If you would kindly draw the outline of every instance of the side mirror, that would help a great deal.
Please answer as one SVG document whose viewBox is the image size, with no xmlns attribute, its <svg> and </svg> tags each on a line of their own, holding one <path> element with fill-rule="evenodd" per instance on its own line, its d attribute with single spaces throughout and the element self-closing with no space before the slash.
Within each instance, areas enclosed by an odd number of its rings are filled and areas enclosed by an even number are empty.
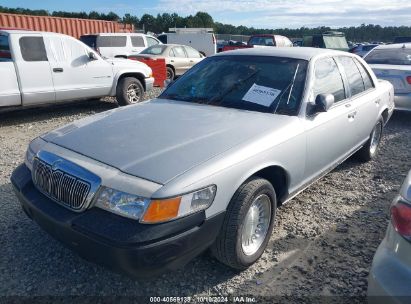
<svg viewBox="0 0 411 304">
<path fill-rule="evenodd" d="M 92 60 L 98 60 L 98 58 L 94 52 L 89 52 L 88 55 L 89 59 Z"/>
<path fill-rule="evenodd" d="M 316 112 L 327 112 L 331 107 L 334 104 L 335 98 L 333 94 L 320 94 L 318 95 L 317 95 L 315 100 Z"/>
</svg>

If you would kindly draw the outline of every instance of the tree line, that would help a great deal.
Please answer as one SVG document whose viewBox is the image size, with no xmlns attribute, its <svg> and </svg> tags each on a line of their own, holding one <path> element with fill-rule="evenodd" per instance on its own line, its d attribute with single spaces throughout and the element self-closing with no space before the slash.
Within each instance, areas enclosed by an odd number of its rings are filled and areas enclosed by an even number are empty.
<svg viewBox="0 0 411 304">
<path fill-rule="evenodd" d="M 140 18 L 130 14 L 126 14 L 122 17 L 113 12 L 106 13 L 100 13 L 96 11 L 86 12 L 72 12 L 56 11 L 50 12 L 46 10 L 33 10 L 21 8 L 9 8 L 0 6 L 0 12 L 7 13 L 46 16 L 73 18 L 92 19 L 123 22 L 122 23 L 134 24 L 135 28 L 156 33 L 168 32 L 169 28 L 175 27 L 180 28 L 200 27 L 213 28 L 215 33 L 222 34 L 244 35 L 276 33 L 291 38 L 298 38 L 307 35 L 322 33 L 328 31 L 339 31 L 345 33 L 347 40 L 359 42 L 364 41 L 378 41 L 391 42 L 395 36 L 411 36 L 411 27 L 407 26 L 389 26 L 383 27 L 379 25 L 367 24 L 363 24 L 356 26 L 335 28 L 325 27 L 318 27 L 314 28 L 302 27 L 294 29 L 287 28 L 269 29 L 265 29 L 242 26 L 237 26 L 215 22 L 209 14 L 205 12 L 198 12 L 194 15 L 190 15 L 186 17 L 182 17 L 175 13 L 165 13 L 155 16 L 148 14 L 144 14 Z"/>
</svg>

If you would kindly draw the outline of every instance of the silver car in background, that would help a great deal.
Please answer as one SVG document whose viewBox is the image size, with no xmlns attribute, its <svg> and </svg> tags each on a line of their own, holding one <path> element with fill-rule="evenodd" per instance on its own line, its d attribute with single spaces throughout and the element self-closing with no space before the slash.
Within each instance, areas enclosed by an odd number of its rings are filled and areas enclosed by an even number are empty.
<svg viewBox="0 0 411 304">
<path fill-rule="evenodd" d="M 134 56 L 128 56 L 129 59 L 149 58 L 156 59 L 161 58 L 165 59 L 166 66 L 167 72 L 167 80 L 173 80 L 176 76 L 180 76 L 183 74 L 189 69 L 202 60 L 205 56 L 200 53 L 200 52 L 189 46 L 174 44 L 164 44 L 160 45 L 155 45 L 148 48 L 144 50 L 139 54 Z"/>
<path fill-rule="evenodd" d="M 400 43 L 402 44 L 381 45 L 371 50 L 364 58 L 364 59 L 372 68 L 377 78 L 387 80 L 394 86 L 395 102 L 395 109 L 400 110 L 411 111 L 411 43 Z"/>
<path fill-rule="evenodd" d="M 410 171 L 403 184 L 398 195 L 394 200 L 391 206 L 391 221 L 388 226 L 387 232 L 374 257 L 369 279 L 368 294 L 370 303 L 410 303 L 411 297 L 411 171 Z"/>
<path fill-rule="evenodd" d="M 101 113 L 70 124 L 34 139 L 27 150 L 26 161 L 14 171 L 11 180 L 25 212 L 49 233 L 88 259 L 137 276 L 152 275 L 180 267 L 209 247 L 218 260 L 235 269 L 244 270 L 258 260 L 265 250 L 273 230 L 277 208 L 286 202 L 355 153 L 365 162 L 376 157 L 383 129 L 393 111 L 393 88 L 389 82 L 377 80 L 370 68 L 360 57 L 344 52 L 312 48 L 254 48 L 221 53 L 204 59 L 169 86 L 158 98 L 134 106 Z"/>
</svg>

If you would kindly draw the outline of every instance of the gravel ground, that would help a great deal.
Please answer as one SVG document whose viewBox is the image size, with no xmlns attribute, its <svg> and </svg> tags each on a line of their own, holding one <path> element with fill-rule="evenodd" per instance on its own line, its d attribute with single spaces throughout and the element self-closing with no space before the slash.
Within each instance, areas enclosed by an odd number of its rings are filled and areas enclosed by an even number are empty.
<svg viewBox="0 0 411 304">
<path fill-rule="evenodd" d="M 158 296 L 254 295 L 279 296 L 292 302 L 317 296 L 343 296 L 336 298 L 364 301 L 367 285 L 367 278 L 374 253 L 384 235 L 388 220 L 389 205 L 411 165 L 411 114 L 396 112 L 386 127 L 379 156 L 376 160 L 366 164 L 359 163 L 354 159 L 350 159 L 288 203 L 279 209 L 275 228 L 268 248 L 258 263 L 242 273 L 233 271 L 217 262 L 206 253 L 195 259 L 179 271 L 169 273 L 150 281 L 139 281 L 107 270 L 101 267 L 85 261 L 46 234 L 22 212 L 9 180 L 12 170 L 22 161 L 28 142 L 36 136 L 77 119 L 116 107 L 113 102 L 96 100 L 65 105 L 0 114 L 0 249 L 0 296 L 30 295 L 47 296 L 85 295 Z M 159 94 L 155 90 L 152 95 Z"/>
</svg>

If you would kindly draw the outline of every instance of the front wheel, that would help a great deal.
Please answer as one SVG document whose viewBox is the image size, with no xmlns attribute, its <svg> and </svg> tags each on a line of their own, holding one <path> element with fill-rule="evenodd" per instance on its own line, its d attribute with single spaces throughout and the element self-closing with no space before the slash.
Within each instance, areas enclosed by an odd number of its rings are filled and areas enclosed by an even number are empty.
<svg viewBox="0 0 411 304">
<path fill-rule="evenodd" d="M 375 158 L 378 153 L 379 147 L 380 142 L 382 137 L 383 125 L 384 123 L 382 118 L 380 118 L 377 122 L 372 131 L 368 140 L 365 144 L 358 152 L 358 156 L 362 161 L 366 162 L 371 160 Z"/>
<path fill-rule="evenodd" d="M 276 197 L 274 189 L 270 182 L 261 178 L 255 177 L 244 183 L 235 193 L 228 206 L 226 215 L 220 232 L 215 242 L 211 248 L 212 254 L 221 262 L 234 269 L 243 270 L 247 268 L 257 261 L 263 253 L 266 247 L 272 233 L 276 209 Z"/>
<path fill-rule="evenodd" d="M 116 98 L 119 105 L 122 106 L 134 104 L 142 101 L 144 97 L 144 90 L 143 86 L 139 80 L 133 77 L 125 77 L 120 79 L 117 86 L 116 94 Z"/>
</svg>

